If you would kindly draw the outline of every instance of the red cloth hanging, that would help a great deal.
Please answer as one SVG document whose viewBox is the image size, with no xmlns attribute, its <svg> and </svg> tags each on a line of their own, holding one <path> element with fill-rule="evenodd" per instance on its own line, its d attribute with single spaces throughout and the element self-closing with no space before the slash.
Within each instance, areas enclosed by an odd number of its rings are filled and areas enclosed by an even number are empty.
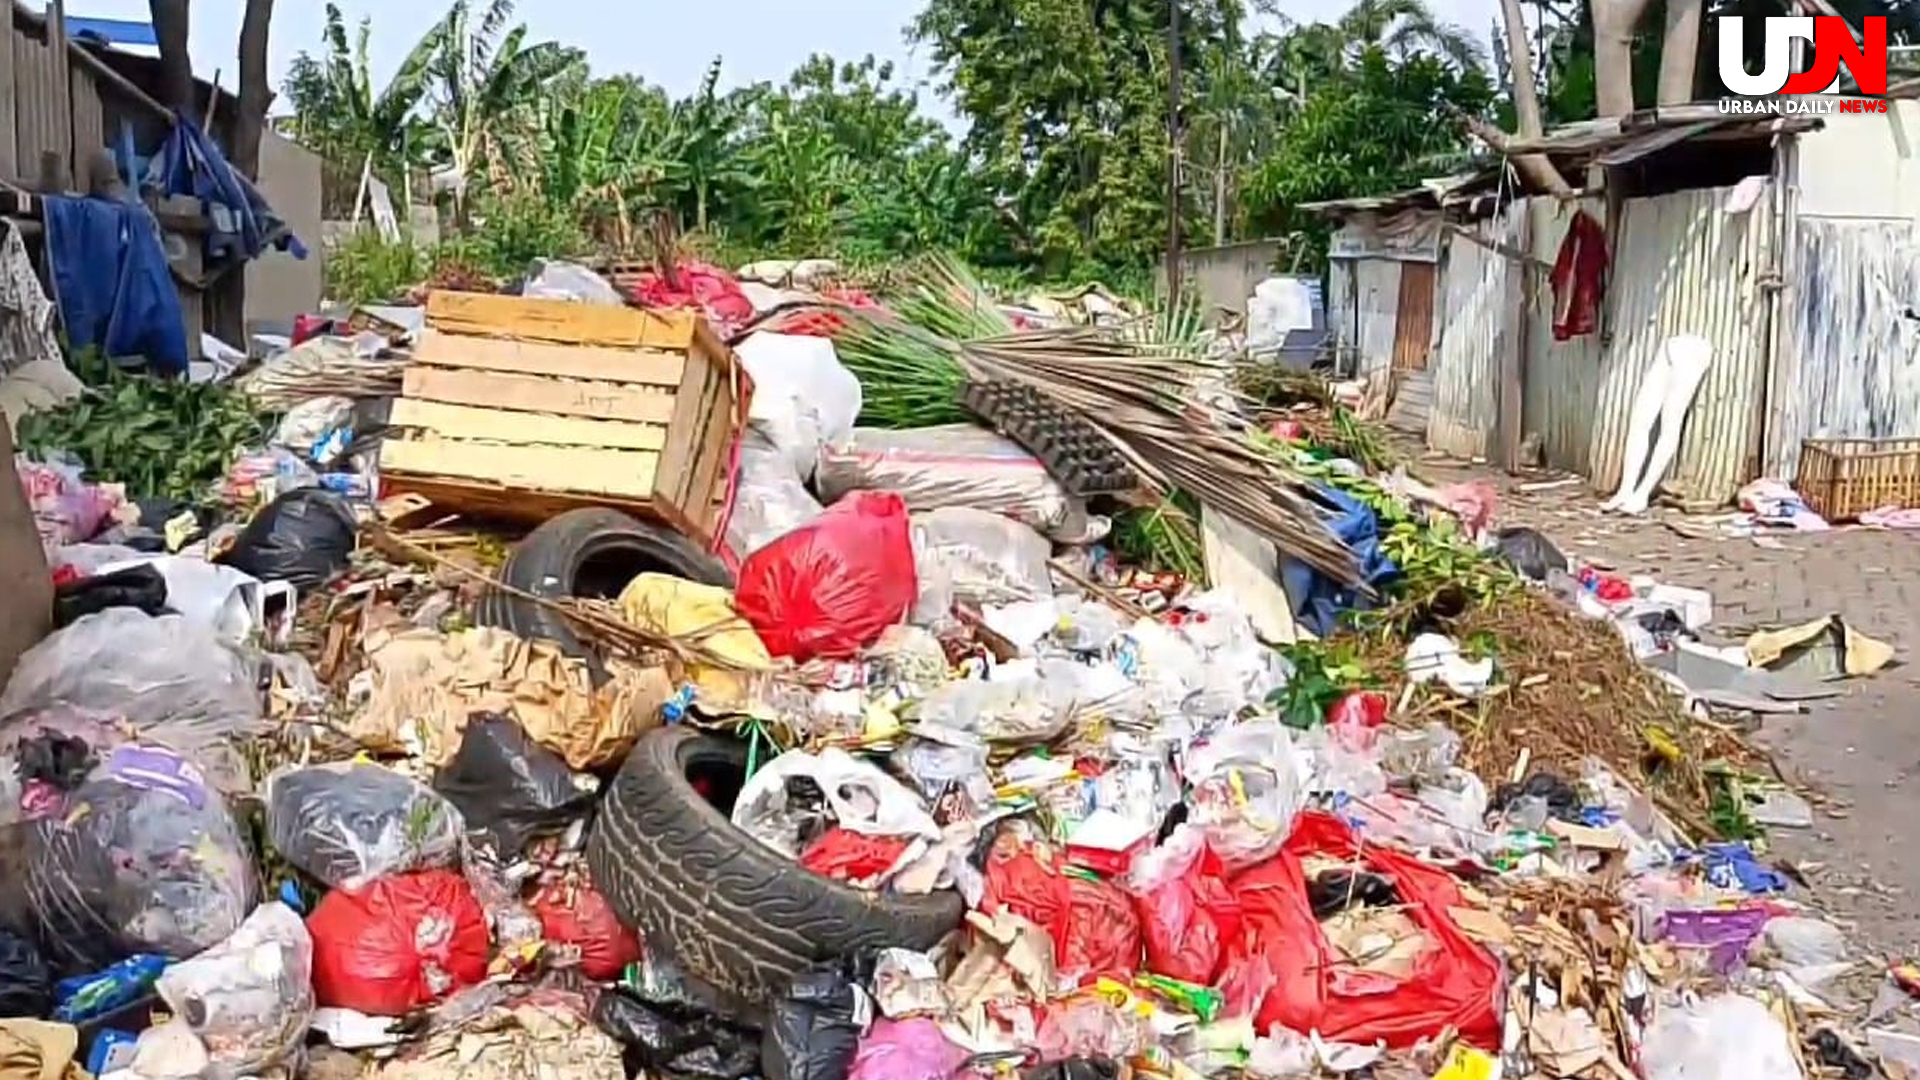
<svg viewBox="0 0 1920 1080">
<path fill-rule="evenodd" d="M 1597 329 L 1601 301 L 1605 290 L 1609 261 L 1605 232 L 1600 223 L 1584 211 L 1576 211 L 1560 247 L 1550 279 L 1554 300 L 1553 336 L 1557 342 L 1592 333 Z"/>
</svg>

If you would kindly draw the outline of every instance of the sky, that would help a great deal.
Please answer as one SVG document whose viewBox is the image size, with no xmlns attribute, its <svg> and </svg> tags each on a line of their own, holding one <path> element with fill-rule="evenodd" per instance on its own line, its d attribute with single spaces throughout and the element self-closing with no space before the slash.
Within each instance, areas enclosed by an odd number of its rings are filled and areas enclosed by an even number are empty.
<svg viewBox="0 0 1920 1080">
<path fill-rule="evenodd" d="M 723 56 L 723 87 L 782 80 L 810 54 L 821 51 L 843 60 L 870 54 L 893 60 L 902 78 L 915 83 L 930 76 L 925 50 L 912 51 L 902 33 L 924 0 L 602 0 L 530 0 L 519 5 L 515 19 L 528 25 L 531 40 L 553 40 L 585 50 L 595 73 L 632 73 L 679 95 L 695 89 L 714 55 Z M 371 59 L 376 83 L 384 83 L 420 36 L 446 9 L 436 0 L 338 0 L 350 26 L 372 16 Z M 193 0 L 191 45 L 196 74 L 233 90 L 242 0 Z M 293 57 L 303 50 L 320 53 L 324 6 L 321 0 L 278 0 L 270 40 L 270 69 L 277 89 Z M 1436 14 L 1484 37 L 1498 8 L 1494 0 L 1434 0 Z M 71 15 L 147 20 L 147 0 L 66 0 Z M 1283 0 L 1284 10 L 1300 21 L 1330 19 L 1349 5 L 1341 0 Z M 926 92 L 930 113 L 947 114 Z"/>
</svg>

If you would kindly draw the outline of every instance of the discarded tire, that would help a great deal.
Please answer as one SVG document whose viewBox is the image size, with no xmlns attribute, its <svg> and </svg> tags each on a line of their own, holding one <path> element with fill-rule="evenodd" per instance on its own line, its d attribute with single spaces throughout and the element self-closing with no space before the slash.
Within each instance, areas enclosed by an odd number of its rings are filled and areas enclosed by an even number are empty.
<svg viewBox="0 0 1920 1080">
<path fill-rule="evenodd" d="M 736 827 L 691 785 L 690 775 L 743 775 L 745 748 L 679 725 L 656 730 L 641 740 L 610 787 L 587 843 L 590 874 L 622 921 L 640 931 L 644 944 L 723 997 L 719 1004 L 755 1016 L 773 996 L 786 991 L 795 975 L 814 966 L 878 947 L 930 948 L 960 924 L 964 904 L 957 893 L 944 891 L 925 896 L 891 897 L 864 892 L 803 870 Z"/>
<path fill-rule="evenodd" d="M 549 600 L 571 597 L 614 597 L 637 574 L 650 571 L 672 574 L 704 584 L 730 586 L 733 580 L 723 564 L 686 537 L 663 526 L 641 521 L 613 509 L 589 508 L 566 512 L 543 523 L 518 543 L 501 569 L 501 583 Z M 523 637 L 554 640 L 567 654 L 587 658 L 597 679 L 604 674 L 597 659 L 579 640 L 562 617 L 545 606 L 490 586 L 478 601 L 473 617 L 479 625 L 503 628 Z"/>
</svg>

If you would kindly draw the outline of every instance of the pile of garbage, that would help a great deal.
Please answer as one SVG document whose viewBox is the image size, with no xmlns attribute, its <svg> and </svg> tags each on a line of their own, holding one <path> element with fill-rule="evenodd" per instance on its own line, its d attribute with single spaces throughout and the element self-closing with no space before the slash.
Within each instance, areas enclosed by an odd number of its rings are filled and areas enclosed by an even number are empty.
<svg viewBox="0 0 1920 1080">
<path fill-rule="evenodd" d="M 1358 576 L 1346 581 L 1275 552 L 1251 578 L 1211 553 L 1207 583 L 1126 560 L 1107 544 L 1118 505 L 986 426 L 860 427 L 864 386 L 837 358 L 835 335 L 886 298 L 827 297 L 829 321 L 749 325 L 794 296 L 706 269 L 636 286 L 640 303 L 726 307 L 753 389 L 717 571 L 692 556 L 564 597 L 510 585 L 569 534 L 618 539 L 639 525 L 608 509 L 570 510 L 505 548 L 485 525 L 378 498 L 378 413 L 405 369 L 406 313 L 385 311 L 293 345 L 241 379 L 269 401 L 272 444 L 238 454 L 209 511 L 154 507 L 55 462 L 19 460 L 58 587 L 53 633 L 22 657 L 0 697 L 0 824 L 22 870 L 0 894 L 0 1037 L 42 1071 L 159 1080 L 351 1071 L 355 1074 L 913 1080 L 1010 1073 L 1028 1078 L 1402 1076 L 1780 1080 L 1920 1059 L 1896 982 L 1871 1037 L 1843 1027 L 1827 995 L 1863 960 L 1752 841 L 1717 837 L 1695 753 L 1738 754 L 1733 735 L 1690 726 L 1686 705 L 1642 660 L 1662 650 L 1640 587 L 1581 580 L 1545 537 L 1497 529 L 1492 499 L 1344 458 L 1305 425 L 1252 435 L 1283 476 L 1308 488 Z M 582 268 L 549 265 L 523 288 L 588 299 L 617 291 Z"/>
</svg>

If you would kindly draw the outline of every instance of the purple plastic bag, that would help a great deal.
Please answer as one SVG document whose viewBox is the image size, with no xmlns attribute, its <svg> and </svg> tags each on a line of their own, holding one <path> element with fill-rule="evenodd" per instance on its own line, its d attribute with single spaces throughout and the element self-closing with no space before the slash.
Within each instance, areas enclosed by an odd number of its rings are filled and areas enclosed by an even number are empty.
<svg viewBox="0 0 1920 1080">
<path fill-rule="evenodd" d="M 847 1080 L 947 1080 L 965 1065 L 971 1056 L 967 1051 L 948 1040 L 934 1021 L 920 1018 L 898 1021 L 881 1018 L 874 1021 L 868 1035 L 861 1041 Z"/>
</svg>

